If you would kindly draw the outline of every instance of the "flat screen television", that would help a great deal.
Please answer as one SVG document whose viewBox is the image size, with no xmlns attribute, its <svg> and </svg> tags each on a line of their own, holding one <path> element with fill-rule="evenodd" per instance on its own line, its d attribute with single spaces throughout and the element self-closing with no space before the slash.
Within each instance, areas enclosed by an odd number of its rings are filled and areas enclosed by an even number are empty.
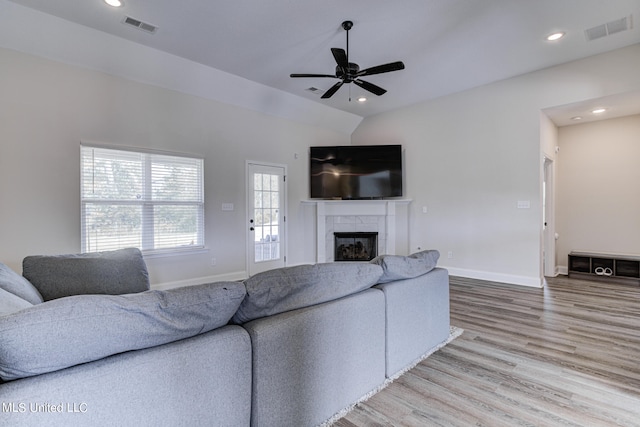
<svg viewBox="0 0 640 427">
<path fill-rule="evenodd" d="M 376 199 L 402 196 L 402 145 L 368 145 L 366 146 L 319 146 L 310 148 L 310 197 L 321 199 Z"/>
</svg>

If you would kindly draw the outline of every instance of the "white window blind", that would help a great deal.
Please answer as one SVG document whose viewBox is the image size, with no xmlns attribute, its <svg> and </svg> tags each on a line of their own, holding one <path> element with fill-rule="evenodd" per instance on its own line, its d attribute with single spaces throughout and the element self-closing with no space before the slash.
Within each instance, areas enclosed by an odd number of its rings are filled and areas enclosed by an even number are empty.
<svg viewBox="0 0 640 427">
<path fill-rule="evenodd" d="M 144 251 L 160 251 L 204 247 L 204 225 L 203 159 L 151 153 L 110 149 L 81 145 L 82 252 L 92 252 L 131 247 L 137 247 Z"/>
</svg>

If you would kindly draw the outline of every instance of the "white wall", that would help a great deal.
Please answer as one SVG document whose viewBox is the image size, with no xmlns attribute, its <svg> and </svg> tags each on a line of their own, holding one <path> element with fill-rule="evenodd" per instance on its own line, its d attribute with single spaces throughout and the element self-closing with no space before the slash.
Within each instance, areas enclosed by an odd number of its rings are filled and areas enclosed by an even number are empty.
<svg viewBox="0 0 640 427">
<path fill-rule="evenodd" d="M 559 262 L 566 267 L 568 253 L 573 250 L 612 253 L 640 254 L 640 166 L 640 115 L 625 117 L 559 128 L 558 187 L 557 220 L 560 237 L 557 245 Z"/>
<path fill-rule="evenodd" d="M 73 253 L 80 251 L 80 213 L 79 154 L 81 141 L 85 141 L 196 154 L 205 157 L 205 242 L 210 252 L 194 255 L 147 259 L 152 283 L 167 283 L 211 276 L 219 277 L 243 275 L 245 270 L 245 159 L 287 164 L 289 199 L 289 264 L 312 262 L 313 258 L 299 237 L 306 228 L 299 201 L 308 197 L 308 150 L 309 145 L 350 144 L 349 134 L 268 115 L 254 111 L 209 100 L 6 49 L 0 48 L 0 243 L 0 260 L 21 272 L 21 259 L 26 255 Z M 221 212 L 221 203 L 234 203 L 235 212 Z M 210 257 L 217 258 L 217 267 L 210 267 Z"/>
<path fill-rule="evenodd" d="M 402 143 L 406 151 L 406 197 L 413 199 L 411 207 L 411 248 L 436 248 L 442 253 L 440 264 L 449 268 L 452 274 L 533 286 L 541 286 L 541 170 L 540 111 L 546 108 L 637 89 L 640 85 L 640 44 L 488 85 L 363 120 L 352 136 L 353 144 L 384 143 Z M 530 209 L 517 209 L 517 201 L 529 201 Z M 422 213 L 422 206 L 427 206 L 427 214 Z M 449 251 L 454 255 L 451 259 L 446 258 Z"/>
<path fill-rule="evenodd" d="M 361 120 L 360 116 L 334 109 L 326 105 L 273 88 L 164 52 L 151 48 L 5 0 L 0 0 L 0 46 L 65 63 L 99 71 L 131 80 L 166 88 L 231 105 L 291 120 L 350 134 Z"/>
</svg>

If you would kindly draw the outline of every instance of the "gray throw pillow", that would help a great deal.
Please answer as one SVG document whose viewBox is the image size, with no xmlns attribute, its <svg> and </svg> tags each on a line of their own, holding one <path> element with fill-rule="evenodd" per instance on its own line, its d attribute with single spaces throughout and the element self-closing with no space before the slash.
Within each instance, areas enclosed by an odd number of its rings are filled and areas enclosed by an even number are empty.
<svg viewBox="0 0 640 427">
<path fill-rule="evenodd" d="M 234 323 L 241 324 L 254 319 L 268 316 L 337 299 L 369 288 L 377 282 L 382 272 L 380 267 L 366 263 L 337 262 L 311 265 L 303 265 L 276 269 L 257 274 L 245 281 L 247 295 L 233 318 Z"/>
<path fill-rule="evenodd" d="M 23 299 L 33 304 L 38 304 L 43 302 L 43 298 L 35 287 L 31 283 L 4 264 L 0 262 L 0 288 Z"/>
<path fill-rule="evenodd" d="M 29 302 L 5 290 L 0 288 L 0 317 L 17 312 L 25 308 L 31 307 L 34 305 Z"/>
<path fill-rule="evenodd" d="M 81 295 L 62 298 L 40 304 L 0 318 L 0 379 L 10 380 L 44 373 L 99 359 L 113 354 L 156 346 L 200 334 L 227 324 L 245 296 L 245 288 L 241 282 L 220 282 L 161 291 L 149 291 L 141 293 L 115 296 L 109 295 Z"/>
<path fill-rule="evenodd" d="M 106 294 L 115 295 L 147 291 L 149 287 L 149 277 L 145 262 L 139 249 L 135 248 L 128 248 L 119 250 L 79 254 L 50 256 L 29 256 L 23 259 L 23 274 L 39 291 L 45 301 L 73 295 L 92 294 Z"/>
<path fill-rule="evenodd" d="M 440 255 L 439 251 L 435 250 L 427 250 L 415 253 L 408 256 L 386 255 L 379 256 L 370 261 L 372 263 L 382 267 L 383 273 L 378 283 L 387 283 L 393 281 L 413 278 L 427 273 L 435 268 Z"/>
</svg>

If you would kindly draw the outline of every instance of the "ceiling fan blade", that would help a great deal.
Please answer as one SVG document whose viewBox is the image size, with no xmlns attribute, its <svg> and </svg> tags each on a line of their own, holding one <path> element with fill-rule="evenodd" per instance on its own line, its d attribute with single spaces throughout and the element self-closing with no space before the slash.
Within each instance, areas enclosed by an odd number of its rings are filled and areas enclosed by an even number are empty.
<svg viewBox="0 0 640 427">
<path fill-rule="evenodd" d="M 340 81 L 334 85 L 321 96 L 322 99 L 326 99 L 329 98 L 343 85 L 344 81 Z"/>
<path fill-rule="evenodd" d="M 355 75 L 360 76 L 365 76 L 384 73 L 401 70 L 405 68 L 403 62 L 399 61 L 377 66 L 371 67 L 360 71 Z"/>
<path fill-rule="evenodd" d="M 387 92 L 386 90 L 378 86 L 368 82 L 358 79 L 357 79 L 352 82 L 359 86 L 368 91 L 373 93 L 378 96 L 382 95 Z"/>
<path fill-rule="evenodd" d="M 302 77 L 304 78 L 308 77 L 317 78 L 326 78 L 324 77 L 333 78 L 338 78 L 334 75 L 320 74 L 290 74 L 290 77 L 293 78 L 298 78 Z"/>
<path fill-rule="evenodd" d="M 343 71 L 346 74 L 348 67 L 348 62 L 346 53 L 344 49 L 336 48 L 331 48 L 331 51 L 337 64 Z"/>
</svg>

